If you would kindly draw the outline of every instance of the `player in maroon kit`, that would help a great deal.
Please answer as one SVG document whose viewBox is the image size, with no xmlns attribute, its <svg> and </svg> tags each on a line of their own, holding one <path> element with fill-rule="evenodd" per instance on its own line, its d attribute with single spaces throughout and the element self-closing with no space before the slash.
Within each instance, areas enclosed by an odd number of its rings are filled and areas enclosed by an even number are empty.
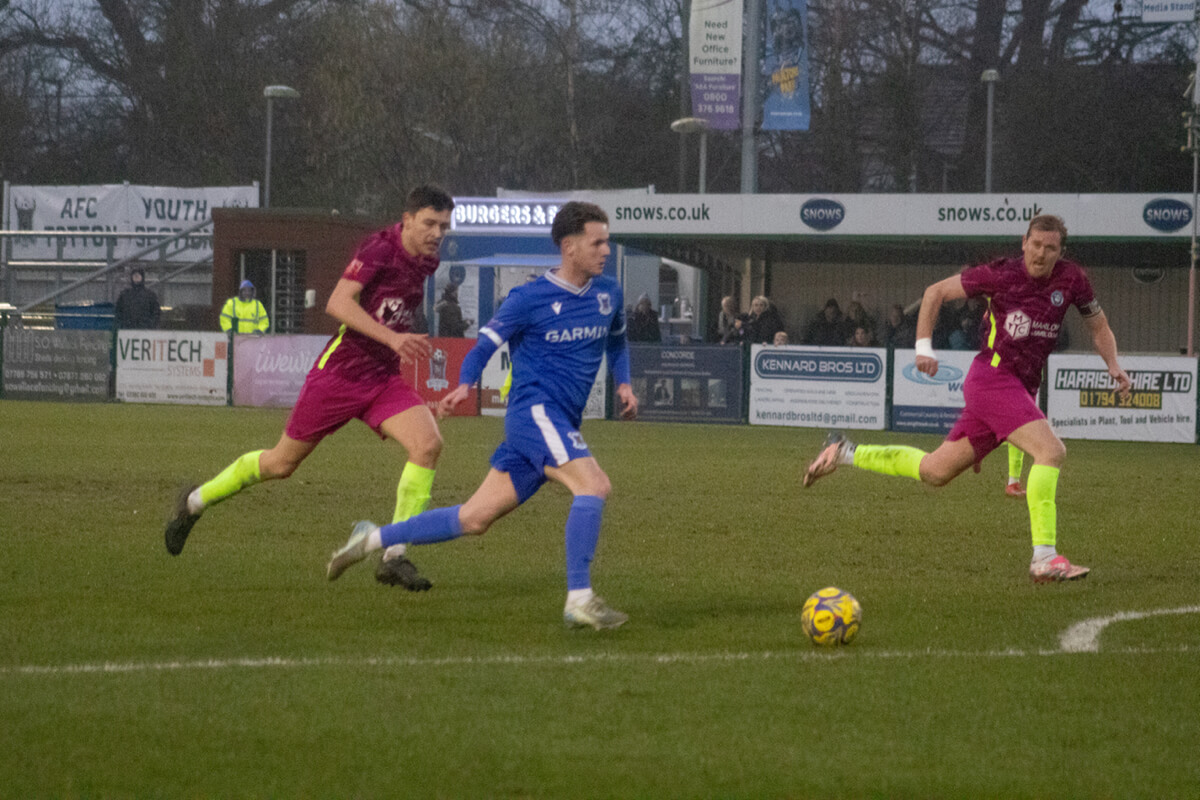
<svg viewBox="0 0 1200 800">
<path fill-rule="evenodd" d="M 940 487 L 974 465 L 976 469 L 985 456 L 1006 440 L 1034 458 L 1026 486 L 1033 545 L 1030 575 L 1035 582 L 1075 580 L 1085 577 L 1090 569 L 1073 564 L 1056 552 L 1056 485 L 1066 450 L 1034 400 L 1046 360 L 1055 347 L 1067 309 L 1073 304 L 1081 313 L 1097 353 L 1103 358 L 1116 390 L 1127 396 L 1132 381 L 1118 363 L 1116 340 L 1082 267 L 1061 257 L 1066 237 L 1065 223 L 1058 216 L 1040 215 L 1032 220 L 1022 242 L 1022 257 L 1004 259 L 967 269 L 926 288 L 917 323 L 916 368 L 933 377 L 939 368 L 930 340 L 942 303 L 968 297 L 989 296 L 987 335 L 964 383 L 965 408 L 944 442 L 930 454 L 910 446 L 856 445 L 835 433 L 807 469 L 803 481 L 806 488 L 844 463 L 884 474 L 906 476 Z"/>
<path fill-rule="evenodd" d="M 425 281 L 438 269 L 440 245 L 449 228 L 454 202 L 446 192 L 434 186 L 419 186 L 408 195 L 400 223 L 371 235 L 360 246 L 330 296 L 325 310 L 342 324 L 311 369 L 278 443 L 273 448 L 246 453 L 207 483 L 185 489 L 165 530 L 166 547 L 172 555 L 179 555 L 194 524 L 206 508 L 262 481 L 289 477 L 325 437 L 357 417 L 383 438 L 392 437 L 409 455 L 398 485 L 394 521 L 404 520 L 428 506 L 436 464 L 443 444 L 434 416 L 411 385 L 399 374 L 401 361 L 413 361 L 431 353 L 427 335 L 411 333 L 412 322 L 423 301 Z M 406 557 L 402 547 L 388 549 L 375 574 L 379 582 L 419 591 L 431 586 Z"/>
</svg>

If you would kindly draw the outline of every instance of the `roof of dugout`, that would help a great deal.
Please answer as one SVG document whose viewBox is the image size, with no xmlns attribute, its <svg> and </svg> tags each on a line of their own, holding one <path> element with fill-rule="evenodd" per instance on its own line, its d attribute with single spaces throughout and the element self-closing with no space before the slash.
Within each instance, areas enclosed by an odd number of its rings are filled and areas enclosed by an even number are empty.
<svg viewBox="0 0 1200 800">
<path fill-rule="evenodd" d="M 1188 194 L 832 194 L 828 195 L 712 194 L 662 195 L 643 192 L 575 192 L 556 198 L 457 198 L 453 224 L 458 231 L 546 233 L 556 210 L 569 199 L 591 200 L 607 210 L 613 241 L 704 267 L 710 260 L 738 260 L 748 257 L 777 262 L 912 263 L 916 260 L 965 263 L 1012 251 L 1033 217 L 1044 212 L 1060 215 L 1068 225 L 1070 253 L 1086 263 L 1115 263 L 1185 269 L 1190 263 L 1189 241 L 1193 230 L 1193 197 Z"/>
</svg>

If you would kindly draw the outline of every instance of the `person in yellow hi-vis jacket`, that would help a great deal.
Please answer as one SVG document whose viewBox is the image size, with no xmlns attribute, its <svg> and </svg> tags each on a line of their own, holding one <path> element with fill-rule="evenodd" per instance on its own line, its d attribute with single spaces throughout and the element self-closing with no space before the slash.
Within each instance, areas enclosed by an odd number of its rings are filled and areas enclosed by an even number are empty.
<svg viewBox="0 0 1200 800">
<path fill-rule="evenodd" d="M 269 327 L 269 318 L 264 305 L 255 296 L 255 288 L 251 281 L 244 279 L 240 285 L 238 296 L 230 297 L 225 303 L 220 314 L 220 326 L 223 331 L 228 332 L 232 329 L 236 333 L 266 333 Z"/>
</svg>

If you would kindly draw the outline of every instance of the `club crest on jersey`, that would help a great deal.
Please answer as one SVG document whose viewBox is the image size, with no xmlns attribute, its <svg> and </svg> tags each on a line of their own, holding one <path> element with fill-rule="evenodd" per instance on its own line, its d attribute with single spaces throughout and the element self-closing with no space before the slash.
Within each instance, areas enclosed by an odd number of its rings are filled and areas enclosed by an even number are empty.
<svg viewBox="0 0 1200 800">
<path fill-rule="evenodd" d="M 611 296 L 607 293 L 598 293 L 597 298 L 599 302 L 599 313 L 605 315 L 612 314 Z"/>
<path fill-rule="evenodd" d="M 1008 314 L 1005 320 L 1004 327 L 1009 337 L 1015 340 L 1026 338 L 1030 333 L 1032 321 L 1024 312 L 1017 310 Z"/>
<path fill-rule="evenodd" d="M 568 437 L 571 441 L 573 447 L 578 450 L 586 450 L 587 446 L 581 435 L 578 431 L 572 431 L 568 433 Z"/>
<path fill-rule="evenodd" d="M 375 314 L 378 321 L 386 327 L 394 329 L 394 325 L 411 320 L 412 314 L 405 306 L 403 298 L 387 298 L 380 301 Z"/>
<path fill-rule="evenodd" d="M 551 304 L 552 309 L 556 315 L 561 313 L 562 306 L 561 302 L 556 301 Z"/>
<path fill-rule="evenodd" d="M 1053 306 L 1060 307 L 1064 304 L 1064 296 L 1062 290 L 1055 290 L 1051 295 L 1050 299 Z"/>
</svg>

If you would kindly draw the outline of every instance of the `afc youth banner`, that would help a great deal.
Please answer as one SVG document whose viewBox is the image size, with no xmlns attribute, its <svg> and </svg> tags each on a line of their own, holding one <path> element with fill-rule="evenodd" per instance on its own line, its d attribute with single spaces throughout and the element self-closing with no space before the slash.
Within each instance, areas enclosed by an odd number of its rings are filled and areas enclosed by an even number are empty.
<svg viewBox="0 0 1200 800">
<path fill-rule="evenodd" d="M 807 0 L 775 0 L 767 17 L 763 64 L 766 93 L 764 101 L 762 126 L 763 130 L 808 130 L 810 121 L 809 73 L 807 37 Z"/>
<path fill-rule="evenodd" d="M 322 335 L 282 335 L 266 336 L 241 334 L 233 336 L 233 405 L 290 408 L 295 404 L 307 375 L 329 339 Z"/>
<path fill-rule="evenodd" d="M 117 341 L 116 366 L 116 399 L 129 402 L 211 405 L 227 404 L 228 362 L 228 336 L 222 333 L 168 331 L 119 331 Z"/>
<path fill-rule="evenodd" d="M 914 349 L 898 349 L 893 352 L 894 368 L 892 385 L 893 397 L 891 430 L 931 433 L 949 433 L 964 406 L 963 383 L 971 363 L 976 355 L 975 351 L 938 350 L 938 373 L 931 377 L 916 370 Z"/>
<path fill-rule="evenodd" d="M 638 419 L 653 421 L 722 423 L 740 423 L 743 417 L 744 401 L 742 386 L 743 360 L 741 347 L 712 345 L 702 346 L 683 346 L 630 344 L 632 388 L 639 401 Z"/>
<path fill-rule="evenodd" d="M 755 345 L 751 351 L 749 420 L 751 424 L 826 428 L 882 430 L 885 425 L 886 401 L 886 350 L 881 348 L 782 347 Z"/>
<path fill-rule="evenodd" d="M 1102 359 L 1095 355 L 1051 355 L 1047 365 L 1048 419 L 1058 435 L 1064 438 L 1192 443 L 1196 442 L 1197 376 L 1197 359 L 1192 357 L 1121 356 L 1120 362 L 1133 381 L 1129 397 L 1122 398 Z"/>
<path fill-rule="evenodd" d="M 179 188 L 118 184 L 114 185 L 48 186 L 8 186 L 4 216 L 9 230 L 31 231 L 80 232 L 79 237 L 14 237 L 13 258 L 50 259 L 62 258 L 100 260 L 108 257 L 109 240 L 88 233 L 145 233 L 147 237 L 124 237 L 116 241 L 112 255 L 117 258 L 125 257 L 159 240 L 149 235 L 180 232 L 208 219 L 214 207 L 258 207 L 258 188 L 254 186 Z M 208 237 L 185 241 L 182 251 L 170 254 L 170 260 L 194 261 L 212 252 Z"/>
<path fill-rule="evenodd" d="M 706 120 L 713 130 L 737 130 L 740 126 L 740 98 L 742 63 L 742 32 L 743 0 L 692 0 L 689 27 L 689 68 L 693 116 Z"/>
</svg>

